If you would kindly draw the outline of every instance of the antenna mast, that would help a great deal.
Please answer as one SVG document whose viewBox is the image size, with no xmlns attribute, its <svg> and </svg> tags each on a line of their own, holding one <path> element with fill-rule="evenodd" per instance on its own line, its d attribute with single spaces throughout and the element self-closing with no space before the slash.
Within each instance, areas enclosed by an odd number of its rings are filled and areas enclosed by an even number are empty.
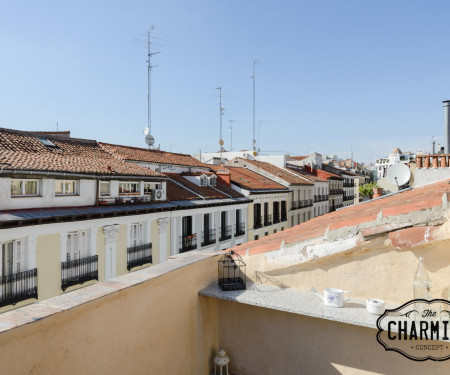
<svg viewBox="0 0 450 375">
<path fill-rule="evenodd" d="M 148 68 L 148 123 L 146 128 L 144 131 L 145 136 L 145 140 L 149 147 L 152 148 L 154 143 L 154 138 L 151 134 L 151 72 L 153 67 L 154 67 L 151 63 L 151 57 L 158 52 L 151 52 L 151 31 L 155 28 L 152 25 L 147 33 L 148 38 L 147 43 L 148 54 L 147 58 Z M 154 146 L 158 149 L 159 147 Z"/>
<path fill-rule="evenodd" d="M 222 154 L 224 150 L 223 146 L 224 142 L 222 136 L 222 121 L 224 110 L 223 106 L 222 105 L 222 89 L 220 86 L 216 89 L 219 90 L 219 101 L 220 121 L 220 138 L 219 143 L 220 147 L 221 163 L 223 163 L 223 158 Z"/>
<path fill-rule="evenodd" d="M 229 120 L 230 126 L 229 125 L 230 131 L 230 151 L 232 151 L 232 147 L 233 133 L 233 123 L 237 120 L 230 120 L 232 119 Z"/>
<path fill-rule="evenodd" d="M 255 72 L 256 64 L 260 63 L 259 62 L 256 58 L 253 63 L 253 76 L 251 77 L 253 80 L 253 143 L 253 155 L 255 156 L 257 155 L 256 148 L 255 128 L 255 99 L 256 95 L 255 80 L 256 77 Z"/>
<path fill-rule="evenodd" d="M 263 123 L 263 121 L 259 121 L 258 134 L 258 147 L 257 149 L 259 154 L 260 150 L 260 135 L 261 123 Z"/>
</svg>

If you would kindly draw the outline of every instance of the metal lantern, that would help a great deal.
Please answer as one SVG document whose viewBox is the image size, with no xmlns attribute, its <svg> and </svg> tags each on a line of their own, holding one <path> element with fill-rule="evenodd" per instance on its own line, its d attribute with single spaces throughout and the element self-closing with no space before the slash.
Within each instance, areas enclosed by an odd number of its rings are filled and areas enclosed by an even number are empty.
<svg viewBox="0 0 450 375">
<path fill-rule="evenodd" d="M 218 282 L 219 286 L 223 291 L 238 290 L 246 290 L 246 282 L 245 269 L 246 265 L 242 259 L 240 255 L 231 250 L 229 252 L 224 254 L 218 261 Z"/>
</svg>

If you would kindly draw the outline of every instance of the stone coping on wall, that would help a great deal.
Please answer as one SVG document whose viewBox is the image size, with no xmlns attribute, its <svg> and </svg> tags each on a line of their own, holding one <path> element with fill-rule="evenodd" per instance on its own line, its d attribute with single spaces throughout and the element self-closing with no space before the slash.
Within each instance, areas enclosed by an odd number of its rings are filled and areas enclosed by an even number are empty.
<svg viewBox="0 0 450 375">
<path fill-rule="evenodd" d="M 231 291 L 222 291 L 217 284 L 212 284 L 198 293 L 202 296 L 214 298 L 271 309 L 328 320 L 361 326 L 371 328 L 377 328 L 376 323 L 379 316 L 369 313 L 366 309 L 366 305 L 365 301 L 353 298 L 341 308 L 337 308 L 325 306 L 319 296 L 312 292 L 307 292 L 296 289 L 260 284 L 247 284 L 247 290 Z M 385 306 L 389 309 L 393 306 Z"/>
<path fill-rule="evenodd" d="M 352 298 L 340 308 L 325 306 L 320 297 L 313 292 L 307 292 L 296 289 L 262 284 L 248 284 L 246 290 L 232 291 L 222 291 L 217 284 L 212 284 L 199 292 L 201 296 L 240 303 L 265 308 L 301 315 L 369 328 L 378 329 L 377 322 L 379 315 L 375 315 L 368 312 L 366 308 L 366 301 Z M 386 309 L 393 309 L 401 306 L 386 304 Z M 392 332 L 398 332 L 396 328 L 392 328 Z M 449 341 L 440 339 L 438 341 L 448 342 Z"/>
<path fill-rule="evenodd" d="M 76 307 L 108 295 L 164 275 L 170 272 L 221 254 L 214 252 L 196 250 L 170 257 L 169 261 L 136 271 L 102 282 L 91 285 L 38 302 L 13 310 L 0 314 L 0 334 L 27 324 L 49 317 L 53 315 Z"/>
</svg>

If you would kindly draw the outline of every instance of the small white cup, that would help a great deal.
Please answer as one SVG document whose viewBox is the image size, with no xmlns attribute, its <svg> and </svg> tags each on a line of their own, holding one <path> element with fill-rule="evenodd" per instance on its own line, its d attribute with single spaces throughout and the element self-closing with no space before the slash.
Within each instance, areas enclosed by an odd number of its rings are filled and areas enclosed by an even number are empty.
<svg viewBox="0 0 450 375">
<path fill-rule="evenodd" d="M 343 307 L 344 303 L 344 302 L 348 302 L 350 299 L 350 292 L 339 289 L 331 288 L 326 288 L 324 291 L 324 303 L 326 306 L 337 307 Z M 344 301 L 344 293 L 348 293 L 349 294 L 348 299 L 347 297 Z"/>
</svg>

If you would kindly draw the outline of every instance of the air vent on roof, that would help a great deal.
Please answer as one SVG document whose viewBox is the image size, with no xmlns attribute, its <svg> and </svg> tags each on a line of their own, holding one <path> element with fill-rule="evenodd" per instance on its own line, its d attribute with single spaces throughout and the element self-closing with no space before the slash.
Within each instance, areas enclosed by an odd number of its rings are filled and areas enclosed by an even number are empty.
<svg viewBox="0 0 450 375">
<path fill-rule="evenodd" d="M 52 147 L 56 147 L 56 145 L 54 144 L 49 140 L 45 137 L 41 136 L 36 136 L 36 137 L 40 142 L 46 146 Z"/>
</svg>

